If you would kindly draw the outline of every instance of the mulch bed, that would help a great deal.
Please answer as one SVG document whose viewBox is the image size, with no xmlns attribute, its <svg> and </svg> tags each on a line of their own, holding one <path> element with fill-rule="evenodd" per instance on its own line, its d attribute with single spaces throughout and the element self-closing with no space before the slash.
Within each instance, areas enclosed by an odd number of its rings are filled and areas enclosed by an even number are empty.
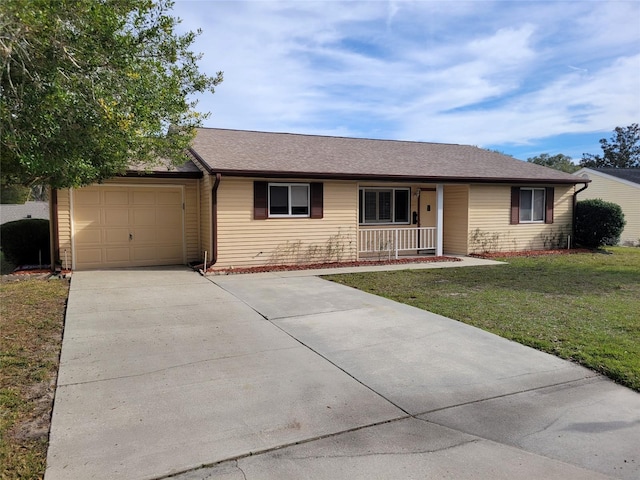
<svg viewBox="0 0 640 480">
<path fill-rule="evenodd" d="M 389 260 L 380 260 L 322 263 L 283 265 L 268 265 L 252 267 L 229 268 L 221 269 L 208 269 L 207 274 L 221 275 L 270 272 L 291 271 L 318 269 L 325 269 L 347 267 L 390 265 L 418 263 L 447 262 L 453 262 L 460 261 L 461 258 L 441 256 L 439 257 L 411 257 Z M 200 264 L 196 269 L 203 267 Z"/>
<path fill-rule="evenodd" d="M 593 250 L 587 249 L 557 249 L 555 250 L 535 250 L 525 251 L 503 252 L 488 252 L 477 254 L 469 254 L 470 257 L 482 258 L 485 259 L 506 258 L 517 257 L 532 257 L 552 255 L 583 254 L 581 253 L 593 253 Z"/>
</svg>

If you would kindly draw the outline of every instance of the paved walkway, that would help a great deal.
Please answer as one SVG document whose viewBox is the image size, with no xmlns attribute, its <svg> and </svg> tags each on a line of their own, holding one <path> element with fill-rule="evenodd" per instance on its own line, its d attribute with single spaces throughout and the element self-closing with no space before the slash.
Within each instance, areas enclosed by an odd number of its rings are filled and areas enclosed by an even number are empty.
<svg viewBox="0 0 640 480">
<path fill-rule="evenodd" d="M 638 478 L 640 471 L 640 395 L 585 369 L 452 320 L 317 278 L 309 272 L 202 277 L 185 269 L 154 269 L 75 272 L 71 286 L 45 479 L 159 479 L 174 475 L 179 480 L 222 479 L 449 478 L 453 479 L 572 478 Z"/>
</svg>

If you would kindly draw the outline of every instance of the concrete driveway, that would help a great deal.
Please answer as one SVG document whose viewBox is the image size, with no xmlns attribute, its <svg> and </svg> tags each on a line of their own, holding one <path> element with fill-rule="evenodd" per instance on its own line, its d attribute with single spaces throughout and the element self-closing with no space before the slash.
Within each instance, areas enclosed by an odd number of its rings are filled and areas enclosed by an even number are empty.
<svg viewBox="0 0 640 480">
<path fill-rule="evenodd" d="M 47 463 L 46 480 L 75 479 L 159 479 L 173 475 L 178 480 L 222 479 L 449 478 L 453 479 L 572 478 L 639 478 L 640 469 L 640 395 L 580 367 L 454 321 L 311 276 L 309 272 L 202 277 L 181 267 L 73 273 Z"/>
</svg>

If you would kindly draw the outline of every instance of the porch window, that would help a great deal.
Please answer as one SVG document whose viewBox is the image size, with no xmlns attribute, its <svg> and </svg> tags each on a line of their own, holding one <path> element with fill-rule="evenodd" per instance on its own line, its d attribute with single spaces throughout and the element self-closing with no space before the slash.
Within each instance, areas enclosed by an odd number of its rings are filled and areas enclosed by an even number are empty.
<svg viewBox="0 0 640 480">
<path fill-rule="evenodd" d="M 390 189 L 376 188 L 361 188 L 359 191 L 359 224 L 391 224 L 396 223 L 405 224 L 409 224 L 410 194 L 410 188 L 394 188 Z"/>
<path fill-rule="evenodd" d="M 525 188 L 513 187 L 511 198 L 511 224 L 526 223 L 545 223 L 549 224 L 553 223 L 554 188 L 549 187 L 545 188 L 523 187 Z"/>
<path fill-rule="evenodd" d="M 293 184 L 269 183 L 269 217 L 295 216 L 308 217 L 310 208 L 309 184 Z"/>
</svg>

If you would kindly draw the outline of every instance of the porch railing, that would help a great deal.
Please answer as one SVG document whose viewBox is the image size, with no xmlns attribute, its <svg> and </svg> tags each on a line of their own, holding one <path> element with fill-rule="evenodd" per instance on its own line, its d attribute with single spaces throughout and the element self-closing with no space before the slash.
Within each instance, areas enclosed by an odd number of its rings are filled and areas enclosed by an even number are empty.
<svg viewBox="0 0 640 480">
<path fill-rule="evenodd" d="M 360 229 L 358 247 L 359 253 L 370 253 L 385 254 L 389 256 L 393 255 L 397 260 L 399 252 L 413 251 L 436 250 L 436 227 L 408 227 L 406 228 L 398 228 Z"/>
</svg>

